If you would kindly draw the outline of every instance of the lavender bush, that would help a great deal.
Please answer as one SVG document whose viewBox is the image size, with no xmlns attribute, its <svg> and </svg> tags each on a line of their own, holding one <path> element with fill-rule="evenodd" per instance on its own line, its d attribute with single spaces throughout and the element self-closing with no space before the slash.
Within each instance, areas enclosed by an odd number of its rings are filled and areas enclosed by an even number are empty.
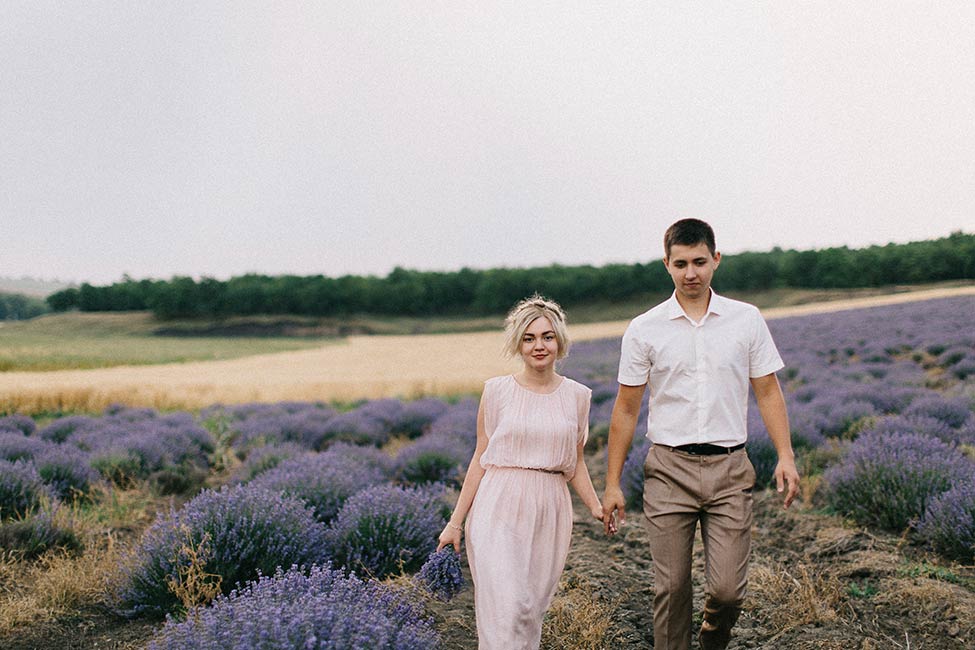
<svg viewBox="0 0 975 650">
<path fill-rule="evenodd" d="M 27 516 L 47 501 L 53 500 L 54 494 L 43 482 L 34 465 L 31 461 L 20 461 L 12 462 L 0 459 L 0 521 Z"/>
<path fill-rule="evenodd" d="M 432 422 L 449 410 L 449 405 L 440 399 L 426 398 L 405 403 L 397 416 L 391 424 L 392 430 L 396 433 L 405 435 L 411 438 L 416 438 L 423 434 Z"/>
<path fill-rule="evenodd" d="M 285 442 L 287 443 L 270 443 L 252 449 L 247 452 L 242 464 L 236 467 L 233 472 L 232 482 L 246 482 L 252 480 L 263 473 L 278 466 L 282 461 L 303 455 L 309 451 L 296 443 Z"/>
<path fill-rule="evenodd" d="M 948 398 L 937 395 L 932 395 L 917 399 L 905 410 L 904 415 L 908 417 L 916 416 L 933 418 L 939 420 L 955 430 L 965 425 L 972 416 L 972 407 L 969 400 L 961 397 L 955 398 Z"/>
<path fill-rule="evenodd" d="M 99 474 L 89 464 L 88 454 L 71 445 L 52 445 L 35 457 L 34 462 L 39 474 L 42 479 L 61 500 L 72 500 L 83 495 L 88 492 L 92 484 L 99 479 Z"/>
<path fill-rule="evenodd" d="M 314 511 L 316 518 L 326 524 L 336 516 L 347 499 L 361 490 L 383 483 L 386 479 L 385 473 L 380 469 L 351 455 L 325 452 L 309 454 L 283 461 L 276 467 L 258 476 L 251 484 L 279 493 L 297 498 Z"/>
<path fill-rule="evenodd" d="M 465 584 L 460 561 L 460 554 L 455 551 L 452 546 L 446 546 L 438 552 L 434 552 L 429 555 L 427 560 L 420 569 L 417 576 L 421 583 L 437 598 L 441 600 L 449 600 L 462 590 Z"/>
<path fill-rule="evenodd" d="M 91 455 L 89 462 L 91 466 L 99 475 L 115 485 L 124 488 L 131 487 L 137 478 L 144 475 L 141 461 L 138 455 L 124 448 L 113 448 L 101 450 Z"/>
<path fill-rule="evenodd" d="M 26 437 L 18 430 L 0 430 L 0 458 L 8 461 L 27 460 L 31 459 L 52 445 L 46 441 L 35 437 Z"/>
<path fill-rule="evenodd" d="M 373 581 L 363 581 L 326 567 L 313 567 L 307 573 L 295 567 L 286 572 L 277 570 L 272 577 L 264 576 L 241 589 L 221 598 L 186 621 L 169 620 L 158 638 L 149 645 L 150 650 L 283 650 L 306 649 L 339 650 L 438 650 L 442 642 L 421 606 L 387 586 Z"/>
<path fill-rule="evenodd" d="M 327 455 L 336 455 L 381 471 L 386 478 L 392 478 L 394 459 L 387 453 L 373 446 L 365 445 L 357 445 L 346 442 L 338 442 L 333 444 L 323 453 Z"/>
<path fill-rule="evenodd" d="M 326 426 L 326 433 L 329 440 L 350 442 L 355 444 L 380 446 L 388 441 L 391 435 L 391 430 L 389 424 L 367 410 L 356 409 L 348 412 L 339 414 L 330 420 Z"/>
<path fill-rule="evenodd" d="M 473 399 L 466 399 L 455 404 L 431 423 L 427 433 L 431 435 L 449 434 L 467 438 L 476 441 L 478 401 Z"/>
<path fill-rule="evenodd" d="M 27 518 L 8 522 L 0 526 L 0 550 L 7 550 L 22 559 L 35 559 L 45 552 L 56 548 L 74 552 L 82 550 L 83 545 L 72 527 L 59 524 L 49 512 L 39 512 Z"/>
<path fill-rule="evenodd" d="M 349 499 L 326 532 L 326 542 L 329 556 L 334 564 L 360 574 L 381 579 L 403 571 L 411 573 L 420 568 L 430 551 L 435 548 L 437 536 L 444 526 L 448 513 L 439 487 L 414 489 L 388 485 L 380 485 L 358 493 Z"/>
<path fill-rule="evenodd" d="M 418 439 L 412 444 L 402 448 L 396 458 L 395 464 L 397 478 L 406 484 L 419 485 L 434 483 L 442 483 L 457 486 L 465 465 L 469 462 L 474 450 L 474 445 L 467 440 L 454 435 L 440 434 L 426 434 Z"/>
<path fill-rule="evenodd" d="M 14 431 L 18 431 L 25 436 L 30 436 L 36 431 L 36 424 L 33 419 L 28 416 L 17 414 L 0 417 L 0 431 L 7 430 Z"/>
<path fill-rule="evenodd" d="M 204 568 L 206 573 L 220 575 L 223 593 L 228 593 L 238 584 L 257 577 L 259 573 L 272 574 L 277 567 L 324 562 L 325 528 L 300 501 L 254 486 L 244 485 L 215 491 L 204 491 L 180 509 L 159 518 L 146 532 L 124 573 L 123 586 L 119 594 L 120 607 L 129 614 L 150 613 L 159 614 L 176 611 L 180 604 L 166 582 L 178 578 L 179 568 L 190 562 L 184 548 L 201 545 L 207 537 L 209 553 Z"/>
<path fill-rule="evenodd" d="M 96 428 L 100 425 L 96 419 L 86 416 L 75 415 L 61 418 L 53 421 L 37 432 L 37 437 L 51 442 L 62 443 L 66 441 L 77 432 Z"/>
<path fill-rule="evenodd" d="M 884 433 L 872 431 L 865 433 L 852 443 L 848 452 L 839 464 L 829 468 L 824 475 L 827 499 L 831 506 L 862 524 L 899 532 L 905 529 L 923 515 L 930 501 L 959 481 L 968 480 L 975 474 L 975 464 L 956 449 L 934 438 L 914 433 Z"/>
<path fill-rule="evenodd" d="M 919 537 L 940 553 L 946 556 L 969 564 L 975 561 L 975 477 L 970 476 L 968 480 L 931 499 L 926 511 L 917 528 Z"/>
</svg>

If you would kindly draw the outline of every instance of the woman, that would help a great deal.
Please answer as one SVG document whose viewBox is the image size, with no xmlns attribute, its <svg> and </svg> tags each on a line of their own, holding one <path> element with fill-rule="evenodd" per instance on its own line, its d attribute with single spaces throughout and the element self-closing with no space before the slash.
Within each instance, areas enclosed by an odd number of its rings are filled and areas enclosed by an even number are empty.
<svg viewBox="0 0 975 650">
<path fill-rule="evenodd" d="M 525 366 L 519 373 L 486 380 L 477 418 L 477 444 L 454 511 L 439 538 L 438 550 L 451 543 L 459 553 L 463 525 L 466 517 L 467 552 L 474 584 L 476 619 L 480 650 L 526 650 L 539 648 L 543 615 L 551 602 L 565 563 L 571 536 L 573 512 L 567 484 L 571 484 L 596 519 L 602 521 L 602 508 L 584 461 L 583 448 L 588 432 L 590 388 L 555 373 L 555 362 L 566 355 L 569 347 L 563 310 L 555 303 L 536 295 L 518 303 L 506 317 L 506 353 L 510 356 L 520 355 Z"/>
</svg>

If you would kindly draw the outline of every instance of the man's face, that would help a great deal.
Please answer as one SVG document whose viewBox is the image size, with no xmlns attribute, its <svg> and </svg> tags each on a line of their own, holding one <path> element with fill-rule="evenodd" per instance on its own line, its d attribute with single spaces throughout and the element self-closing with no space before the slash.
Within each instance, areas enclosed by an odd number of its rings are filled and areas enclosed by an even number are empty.
<svg viewBox="0 0 975 650">
<path fill-rule="evenodd" d="M 700 243 L 692 246 L 680 245 L 676 244 L 671 246 L 669 257 L 664 259 L 665 265 L 673 281 L 679 297 L 695 300 L 708 295 L 713 274 L 720 261 L 720 252 L 715 252 L 713 257 L 705 243 Z"/>
</svg>

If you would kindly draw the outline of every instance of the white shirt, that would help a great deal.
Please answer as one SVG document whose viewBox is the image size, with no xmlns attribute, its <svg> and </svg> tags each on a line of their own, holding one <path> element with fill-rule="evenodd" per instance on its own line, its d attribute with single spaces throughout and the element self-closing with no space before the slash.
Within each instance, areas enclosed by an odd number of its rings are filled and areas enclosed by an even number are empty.
<svg viewBox="0 0 975 650">
<path fill-rule="evenodd" d="M 761 377 L 781 369 L 784 365 L 759 310 L 752 305 L 719 296 L 712 291 L 707 312 L 698 323 L 689 318 L 674 296 L 632 320 L 623 337 L 618 382 L 630 386 L 650 385 L 647 437 L 654 443 L 674 446 L 692 443 L 707 443 L 729 446 L 745 443 L 747 436 L 747 401 L 750 378 Z"/>
</svg>

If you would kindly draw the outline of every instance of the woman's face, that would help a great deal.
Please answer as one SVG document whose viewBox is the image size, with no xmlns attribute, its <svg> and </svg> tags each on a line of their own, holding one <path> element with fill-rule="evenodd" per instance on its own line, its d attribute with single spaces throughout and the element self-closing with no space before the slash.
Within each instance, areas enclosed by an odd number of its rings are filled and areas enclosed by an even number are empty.
<svg viewBox="0 0 975 650">
<path fill-rule="evenodd" d="M 526 367 L 538 371 L 543 371 L 553 367 L 558 355 L 558 343 L 554 328 L 547 317 L 540 316 L 530 323 L 521 340 L 521 356 Z"/>
</svg>

